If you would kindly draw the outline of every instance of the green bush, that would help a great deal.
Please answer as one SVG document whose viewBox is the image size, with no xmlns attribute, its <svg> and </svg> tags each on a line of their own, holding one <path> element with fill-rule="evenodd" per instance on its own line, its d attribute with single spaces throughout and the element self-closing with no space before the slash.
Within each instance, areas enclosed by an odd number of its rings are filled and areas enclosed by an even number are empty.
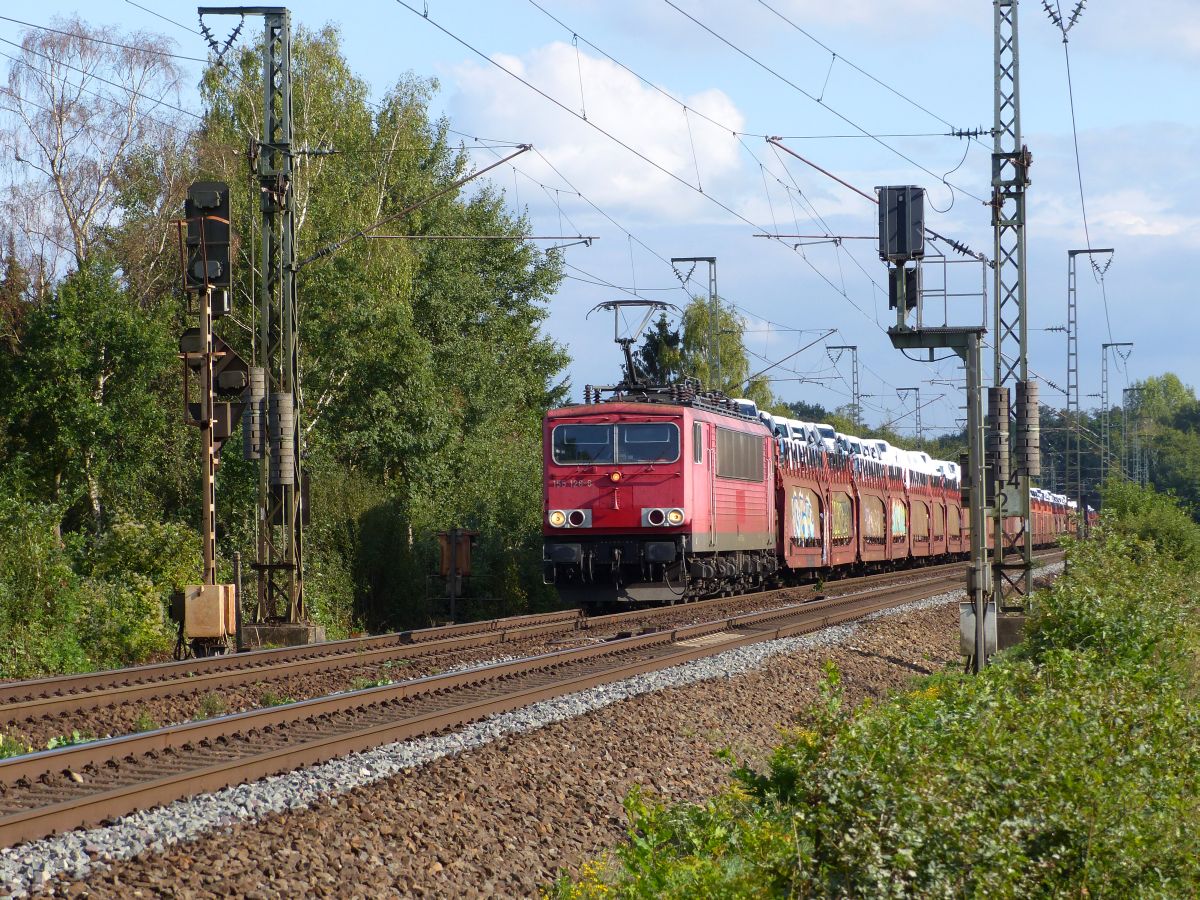
<svg viewBox="0 0 1200 900">
<path fill-rule="evenodd" d="M 1065 572 L 1050 588 L 1037 594 L 1030 606 L 1026 640 L 1018 652 L 1035 660 L 1053 649 L 1088 650 L 1112 659 L 1113 665 L 1175 654 L 1182 646 L 1171 638 L 1184 632 L 1196 611 L 1187 601 L 1189 575 L 1174 559 L 1109 523 L 1095 540 L 1069 543 L 1069 564 Z"/>
<path fill-rule="evenodd" d="M 1200 568 L 1200 527 L 1178 500 L 1170 495 L 1157 493 L 1114 478 L 1104 486 L 1102 522 L 1108 527 L 1149 542 L 1164 555 L 1196 568 Z"/>
<path fill-rule="evenodd" d="M 202 696 L 197 708 L 196 720 L 202 720 L 217 717 L 225 714 L 228 709 L 228 705 L 224 697 L 214 692 L 208 692 Z"/>
<path fill-rule="evenodd" d="M 974 677 L 950 671 L 921 680 L 907 693 L 853 714 L 842 701 L 836 672 L 827 679 L 822 697 L 785 736 L 763 772 L 735 765 L 731 786 L 704 804 L 665 806 L 648 802 L 636 791 L 628 797 L 629 838 L 605 864 L 591 863 L 576 881 L 564 876 L 550 891 L 557 897 L 992 896 L 1195 896 L 1200 890 L 1200 792 L 1200 709 L 1196 705 L 1195 570 L 1185 564 L 1196 534 L 1173 525 L 1157 499 L 1126 495 L 1110 505 L 1095 541 L 1069 545 L 1069 573 L 1037 598 L 1026 645 Z"/>
<path fill-rule="evenodd" d="M 118 528 L 87 548 L 80 540 L 70 547 L 58 539 L 59 510 L 51 505 L 34 503 L 10 497 L 0 497 L 0 635 L 0 678 L 13 679 L 120 666 L 138 662 L 169 647 L 169 631 L 165 623 L 164 599 L 173 582 L 170 572 L 164 567 L 173 556 L 148 549 L 129 555 L 127 539 Z M 168 547 L 158 540 L 152 545 L 165 551 Z"/>
</svg>

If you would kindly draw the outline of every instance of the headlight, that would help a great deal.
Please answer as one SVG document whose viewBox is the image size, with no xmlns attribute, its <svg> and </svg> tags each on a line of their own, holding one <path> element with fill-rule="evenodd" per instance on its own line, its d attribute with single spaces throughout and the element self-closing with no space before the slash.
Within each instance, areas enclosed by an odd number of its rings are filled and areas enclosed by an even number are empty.
<svg viewBox="0 0 1200 900">
<path fill-rule="evenodd" d="M 667 520 L 668 524 L 676 526 L 683 523 L 685 515 L 684 510 L 677 508 L 667 511 Z"/>
<path fill-rule="evenodd" d="M 566 524 L 567 518 L 566 513 L 561 510 L 551 510 L 548 516 L 549 524 L 553 527 L 562 527 Z"/>
</svg>

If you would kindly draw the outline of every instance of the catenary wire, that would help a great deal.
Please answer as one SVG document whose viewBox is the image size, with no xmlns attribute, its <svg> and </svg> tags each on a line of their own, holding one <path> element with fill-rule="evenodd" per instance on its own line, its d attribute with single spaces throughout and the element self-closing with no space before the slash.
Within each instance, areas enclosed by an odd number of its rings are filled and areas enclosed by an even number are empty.
<svg viewBox="0 0 1200 900">
<path fill-rule="evenodd" d="M 811 93 L 737 45 L 670 0 L 662 0 L 668 5 L 734 51 L 812 101 L 818 103 L 838 118 L 910 164 L 934 178 L 943 181 L 938 175 L 858 124 L 834 108 L 819 100 Z M 958 190 L 983 204 L 986 200 L 976 194 L 946 180 L 945 184 L 953 190 Z"/>
</svg>

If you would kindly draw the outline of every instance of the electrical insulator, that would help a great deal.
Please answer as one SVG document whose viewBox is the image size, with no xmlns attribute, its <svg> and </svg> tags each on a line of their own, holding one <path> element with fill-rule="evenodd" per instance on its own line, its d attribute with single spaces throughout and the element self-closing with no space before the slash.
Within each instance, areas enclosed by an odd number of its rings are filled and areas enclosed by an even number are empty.
<svg viewBox="0 0 1200 900">
<path fill-rule="evenodd" d="M 990 387 L 988 391 L 988 400 L 986 442 L 986 460 L 992 474 L 992 481 L 1007 484 L 1009 477 L 1009 390 L 1004 387 Z"/>
</svg>

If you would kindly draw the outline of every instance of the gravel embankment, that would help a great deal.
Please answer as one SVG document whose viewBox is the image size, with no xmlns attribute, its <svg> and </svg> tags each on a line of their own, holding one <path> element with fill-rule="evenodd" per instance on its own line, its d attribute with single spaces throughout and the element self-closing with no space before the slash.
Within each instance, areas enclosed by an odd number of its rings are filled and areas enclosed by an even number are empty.
<svg viewBox="0 0 1200 900">
<path fill-rule="evenodd" d="M 725 783 L 727 767 L 712 754 L 724 746 L 754 761 L 778 741 L 777 726 L 790 722 L 814 698 L 826 659 L 841 669 L 847 697 L 853 703 L 901 688 L 911 678 L 958 662 L 957 591 L 854 625 L 750 647 L 529 707 L 446 735 L 396 744 L 320 766 L 131 816 L 111 828 L 71 834 L 0 853 L 0 883 L 43 888 L 67 896 L 294 896 L 431 896 L 532 895 L 562 867 L 570 868 L 622 838 L 624 821 L 621 800 L 635 783 L 664 800 L 694 800 L 710 795 Z"/>
</svg>

